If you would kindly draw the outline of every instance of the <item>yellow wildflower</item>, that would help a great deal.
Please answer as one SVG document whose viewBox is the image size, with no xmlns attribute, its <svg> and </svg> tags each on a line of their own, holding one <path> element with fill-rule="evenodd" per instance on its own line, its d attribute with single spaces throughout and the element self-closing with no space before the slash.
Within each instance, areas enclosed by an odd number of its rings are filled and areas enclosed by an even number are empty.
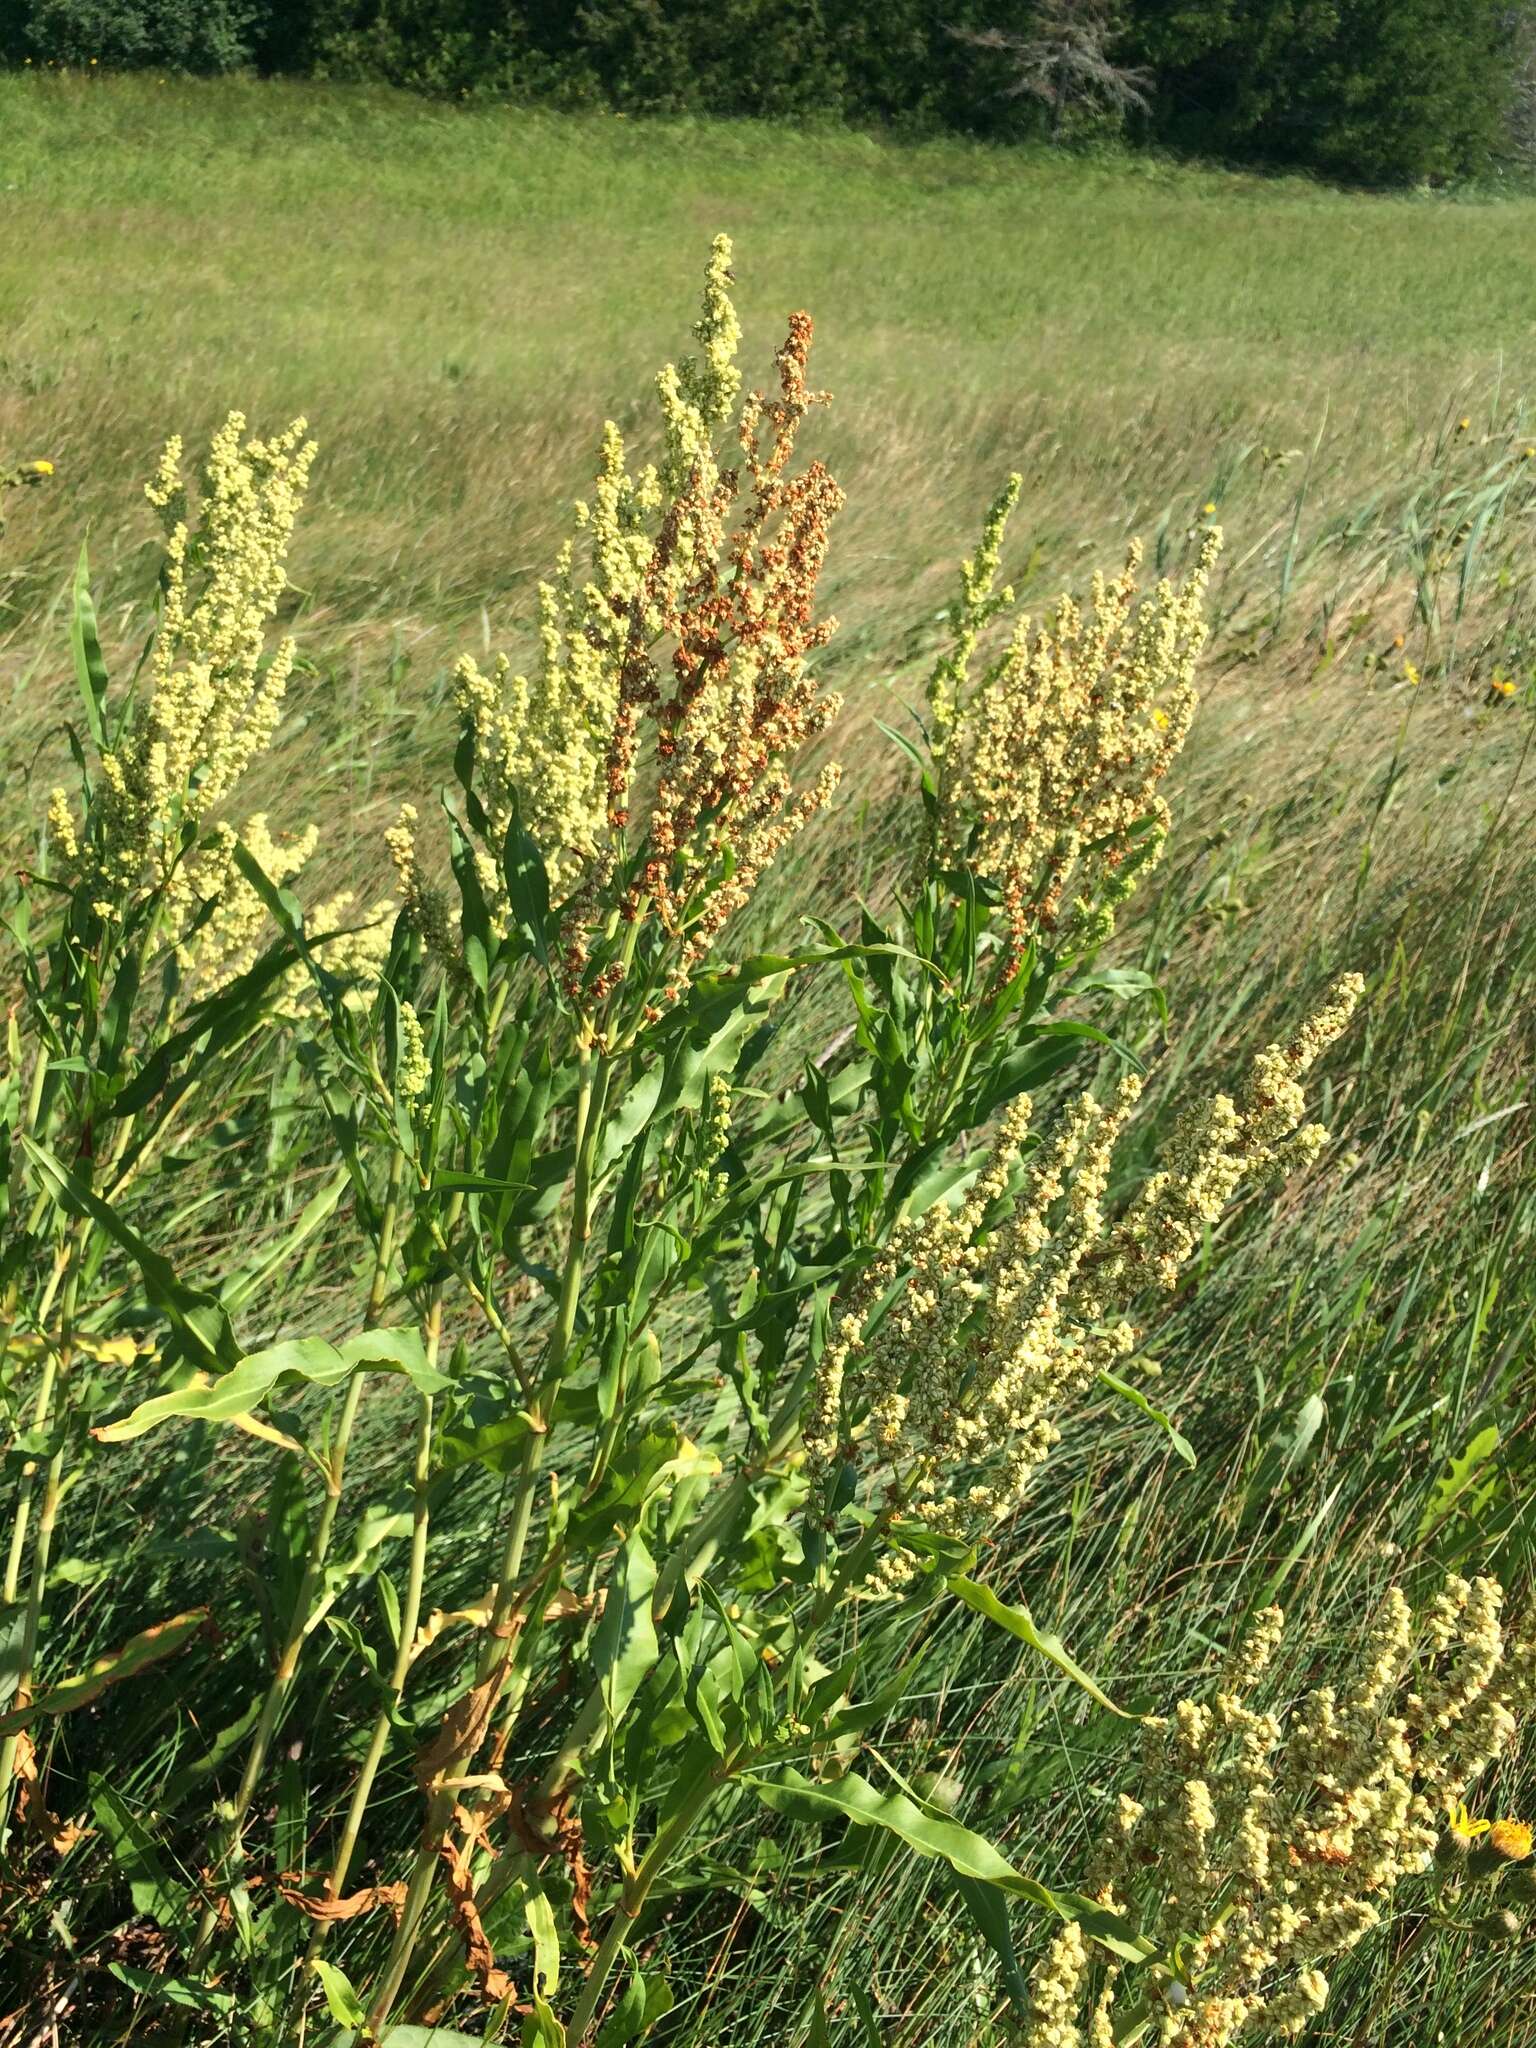
<svg viewBox="0 0 1536 2048">
<path fill-rule="evenodd" d="M 1464 1801 L 1459 1799 L 1450 1801 L 1448 1811 L 1448 1826 L 1452 1833 L 1469 1842 L 1490 1831 L 1492 1823 L 1486 1819 L 1473 1819 Z"/>
</svg>

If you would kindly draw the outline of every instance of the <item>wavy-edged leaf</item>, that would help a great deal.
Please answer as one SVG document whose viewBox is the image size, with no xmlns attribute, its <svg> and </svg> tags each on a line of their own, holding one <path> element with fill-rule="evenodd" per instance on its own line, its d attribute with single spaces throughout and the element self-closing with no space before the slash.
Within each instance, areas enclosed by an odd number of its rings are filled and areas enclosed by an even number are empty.
<svg viewBox="0 0 1536 2048">
<path fill-rule="evenodd" d="M 340 1355 L 349 1364 L 394 1370 L 405 1376 L 419 1392 L 434 1394 L 445 1391 L 453 1384 L 450 1376 L 428 1363 L 422 1338 L 416 1328 L 409 1326 L 390 1326 L 367 1329 L 343 1341 L 339 1348 Z"/>
<path fill-rule="evenodd" d="M 980 1582 L 963 1576 L 955 1576 L 946 1581 L 951 1592 L 963 1603 L 1039 1653 L 1103 1707 L 1122 1718 L 1137 1720 L 1142 1718 L 1117 1706 L 1087 1672 L 1077 1663 L 1059 1637 L 1035 1624 L 1026 1606 L 1005 1604 L 991 1589 Z"/>
<path fill-rule="evenodd" d="M 0 1736 L 8 1735 L 37 1717 L 61 1714 L 89 1703 L 110 1685 L 129 1678 L 180 1649 L 207 1621 L 209 1610 L 201 1605 L 137 1633 L 119 1648 L 98 1658 L 84 1671 L 47 1688 L 27 1705 L 0 1715 Z"/>
<path fill-rule="evenodd" d="M 1101 1384 L 1134 1407 L 1164 1431 L 1174 1452 L 1192 1469 L 1197 1465 L 1196 1453 L 1188 1441 L 1177 1428 L 1168 1414 L 1156 1407 L 1140 1389 L 1107 1371 L 1101 1371 L 1098 1377 Z"/>
<path fill-rule="evenodd" d="M 393 1370 L 402 1374 L 423 1393 L 438 1393 L 451 1384 L 447 1376 L 428 1364 L 418 1333 L 412 1329 L 373 1329 L 346 1340 L 340 1349 L 319 1338 L 290 1339 L 244 1357 L 229 1371 L 213 1379 L 201 1374 L 186 1386 L 149 1399 L 120 1420 L 92 1432 L 102 1442 L 127 1442 L 166 1421 L 183 1418 L 217 1423 L 245 1417 L 285 1382 L 296 1380 L 323 1387 L 336 1386 L 360 1368 Z"/>
<path fill-rule="evenodd" d="M 142 1997 L 152 2002 L 227 2017 L 235 2014 L 237 2003 L 234 1994 L 163 1973 L 136 1967 L 112 1960 L 106 1965 L 108 1974 Z"/>
<path fill-rule="evenodd" d="M 1084 1932 L 1121 1957 L 1139 1964 L 1155 1954 L 1155 1945 L 1120 1916 L 1075 1893 L 1057 1891 L 1021 1873 L 985 1838 L 951 1820 L 934 1817 L 900 1792 L 882 1793 L 855 1772 L 825 1783 L 814 1783 L 791 1766 L 781 1766 L 770 1776 L 741 1779 L 772 1809 L 794 1819 L 821 1822 L 841 1818 L 857 1826 L 877 1826 L 895 1835 L 922 1856 L 941 1860 L 958 1874 L 1025 1899 L 1064 1920 L 1080 1922 Z"/>
<path fill-rule="evenodd" d="M 503 870 L 513 922 L 527 949 L 534 955 L 547 975 L 552 975 L 550 942 L 552 927 L 549 876 L 540 850 L 522 823 L 520 806 L 516 805 L 503 848 Z"/>
</svg>

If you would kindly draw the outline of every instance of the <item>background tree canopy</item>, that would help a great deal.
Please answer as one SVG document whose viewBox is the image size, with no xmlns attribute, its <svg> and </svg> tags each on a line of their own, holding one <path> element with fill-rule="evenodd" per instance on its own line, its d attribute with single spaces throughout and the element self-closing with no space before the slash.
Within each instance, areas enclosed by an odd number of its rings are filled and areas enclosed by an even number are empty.
<svg viewBox="0 0 1536 2048">
<path fill-rule="evenodd" d="M 0 50 L 10 61 L 212 70 L 239 68 L 383 81 L 441 93 L 484 93 L 625 111 L 832 120 L 1020 139 L 1047 134 L 1076 139 L 1124 131 L 1129 140 L 1243 161 L 1300 167 L 1348 180 L 1390 184 L 1478 175 L 1521 153 L 1529 10 L 1499 0 L 1143 0 L 805 0 L 482 0 L 18 0 L 0 24 Z M 1026 53 L 1038 73 L 1043 41 L 1070 33 L 1099 39 L 1105 61 L 1139 80 L 1141 95 L 1088 95 L 1070 111 L 1021 83 Z"/>
</svg>

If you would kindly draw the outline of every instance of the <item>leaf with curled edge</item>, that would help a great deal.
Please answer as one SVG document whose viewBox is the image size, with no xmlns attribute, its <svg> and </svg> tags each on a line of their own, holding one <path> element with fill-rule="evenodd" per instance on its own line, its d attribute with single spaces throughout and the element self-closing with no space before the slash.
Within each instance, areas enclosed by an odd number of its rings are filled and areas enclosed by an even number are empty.
<svg viewBox="0 0 1536 2048">
<path fill-rule="evenodd" d="M 413 1329 L 382 1328 L 365 1331 L 337 1346 L 318 1338 L 291 1339 L 243 1357 L 231 1370 L 212 1379 L 199 1374 L 182 1387 L 146 1400 L 120 1421 L 96 1428 L 92 1433 L 102 1442 L 129 1442 L 172 1418 L 231 1423 L 247 1417 L 284 1382 L 295 1380 L 322 1387 L 336 1386 L 361 1368 L 402 1373 L 422 1393 L 439 1393 L 452 1384 L 448 1376 L 428 1364 L 419 1334 Z"/>
<path fill-rule="evenodd" d="M 1058 1636 L 1037 1626 L 1026 1606 L 1005 1603 L 983 1583 L 960 1575 L 947 1580 L 949 1591 L 973 1611 L 984 1616 L 1039 1653 L 1104 1708 L 1120 1717 L 1138 1721 L 1141 1717 L 1117 1706 L 1072 1656 Z"/>
<path fill-rule="evenodd" d="M 1087 1935 L 1126 1960 L 1140 1964 L 1156 1954 L 1155 1945 L 1124 1918 L 1077 1894 L 1053 1889 L 1019 1872 L 988 1840 L 956 1822 L 931 1815 L 901 1792 L 883 1793 L 854 1772 L 827 1783 L 815 1783 L 790 1766 L 781 1766 L 768 1776 L 741 1778 L 770 1808 L 791 1818 L 818 1822 L 841 1818 L 857 1826 L 875 1826 L 894 1834 L 922 1856 L 941 1860 L 959 1875 L 1025 1899 L 1067 1921 L 1077 1921 Z"/>
<path fill-rule="evenodd" d="M 48 1687 L 27 1705 L 13 1708 L 0 1717 L 0 1736 L 9 1735 L 39 1717 L 66 1713 L 94 1701 L 108 1686 L 130 1678 L 178 1650 L 209 1621 L 209 1609 L 202 1605 L 138 1632 L 119 1648 L 96 1659 L 84 1671 Z"/>
</svg>

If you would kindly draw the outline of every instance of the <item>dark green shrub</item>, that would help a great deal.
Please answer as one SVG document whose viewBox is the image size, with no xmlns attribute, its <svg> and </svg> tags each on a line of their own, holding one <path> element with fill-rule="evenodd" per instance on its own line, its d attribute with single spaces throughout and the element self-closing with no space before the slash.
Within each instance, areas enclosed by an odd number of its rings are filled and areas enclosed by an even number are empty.
<svg viewBox="0 0 1536 2048">
<path fill-rule="evenodd" d="M 36 0 L 26 21 L 25 42 L 31 56 L 57 62 L 125 67 L 155 66 L 190 72 L 218 72 L 236 69 L 252 55 L 252 33 L 262 9 L 252 0 Z"/>
</svg>

